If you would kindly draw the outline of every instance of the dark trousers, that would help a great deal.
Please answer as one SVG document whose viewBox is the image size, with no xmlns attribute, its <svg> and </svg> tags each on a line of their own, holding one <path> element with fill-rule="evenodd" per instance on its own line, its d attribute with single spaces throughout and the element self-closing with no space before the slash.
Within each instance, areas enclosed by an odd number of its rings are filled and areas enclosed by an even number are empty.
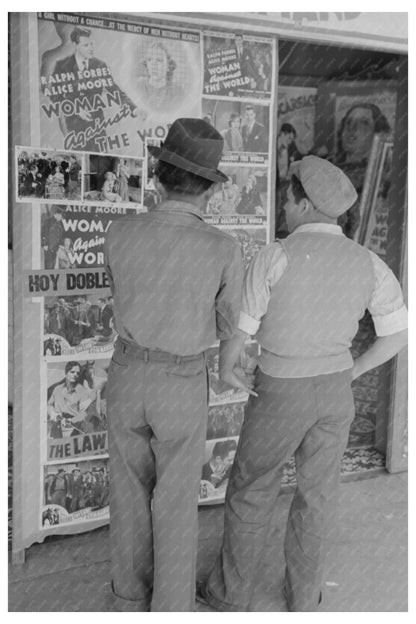
<svg viewBox="0 0 416 624">
<path fill-rule="evenodd" d="M 225 500 L 225 529 L 222 549 L 207 583 L 207 598 L 211 605 L 222 611 L 249 611 L 257 571 L 269 529 L 272 513 L 277 502 L 283 465 L 295 453 L 297 476 L 297 487 L 290 510 L 285 538 L 286 584 L 285 590 L 290 611 L 315 611 L 319 602 L 325 556 L 325 540 L 329 526 L 335 515 L 341 459 L 347 443 L 350 425 L 354 416 L 354 405 L 351 387 L 351 371 L 298 379 L 273 378 L 257 369 L 255 387 L 259 397 L 250 397 L 230 478 Z"/>
<path fill-rule="evenodd" d="M 110 466 L 110 541 L 113 590 L 121 611 L 193 611 L 194 607 L 197 540 L 197 502 L 205 442 L 207 414 L 207 380 L 205 358 L 201 355 L 197 360 L 176 362 L 146 361 L 135 356 L 134 351 L 124 347 L 117 341 L 110 366 L 107 388 Z"/>
</svg>

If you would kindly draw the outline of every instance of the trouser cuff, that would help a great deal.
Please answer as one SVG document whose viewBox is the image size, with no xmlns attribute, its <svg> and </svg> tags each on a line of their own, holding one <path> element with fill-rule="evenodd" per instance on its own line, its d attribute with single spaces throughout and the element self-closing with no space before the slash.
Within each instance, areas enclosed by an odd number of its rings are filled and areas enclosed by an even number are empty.
<svg viewBox="0 0 416 624">
<path fill-rule="evenodd" d="M 140 599 L 136 599 L 132 600 L 121 596 L 115 592 L 113 582 L 111 582 L 111 589 L 113 596 L 114 601 L 114 605 L 117 611 L 122 612 L 145 612 L 150 611 L 150 607 L 151 597 Z"/>
<path fill-rule="evenodd" d="M 219 611 L 228 612 L 244 612 L 249 609 L 238 606 L 222 602 L 216 598 L 212 595 L 206 586 L 204 593 L 204 597 L 209 605 Z"/>
<path fill-rule="evenodd" d="M 283 590 L 284 594 L 287 604 L 289 612 L 315 612 L 318 608 L 322 602 L 322 591 L 320 591 L 317 603 L 311 605 L 301 604 L 303 605 L 296 604 L 293 592 L 290 588 L 286 582 Z"/>
</svg>

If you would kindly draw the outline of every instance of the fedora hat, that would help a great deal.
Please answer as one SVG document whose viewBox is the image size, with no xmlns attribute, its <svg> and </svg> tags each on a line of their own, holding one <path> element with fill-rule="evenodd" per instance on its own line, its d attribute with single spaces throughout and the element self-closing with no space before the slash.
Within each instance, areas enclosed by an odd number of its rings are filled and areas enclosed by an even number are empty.
<svg viewBox="0 0 416 624">
<path fill-rule="evenodd" d="M 166 162 L 179 168 L 214 182 L 224 182 L 229 178 L 217 168 L 223 152 L 223 138 L 213 126 L 201 119 L 193 118 L 180 118 L 173 122 L 164 142 L 160 147 L 148 145 L 148 149 L 151 155 L 160 160 Z"/>
</svg>

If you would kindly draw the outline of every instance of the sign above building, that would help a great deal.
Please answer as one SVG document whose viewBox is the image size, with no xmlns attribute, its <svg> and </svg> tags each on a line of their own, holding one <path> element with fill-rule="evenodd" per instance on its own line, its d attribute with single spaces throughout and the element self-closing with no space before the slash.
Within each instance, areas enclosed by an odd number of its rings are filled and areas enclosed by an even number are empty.
<svg viewBox="0 0 416 624">
<path fill-rule="evenodd" d="M 270 34 L 276 34 L 290 38 L 298 38 L 325 43 L 340 43 L 383 50 L 407 53 L 408 45 L 408 14 L 404 12 L 250 12 L 202 13 L 163 13 L 166 17 L 191 24 L 210 24 L 214 23 L 220 26 L 254 30 L 258 30 Z M 142 14 L 142 16 L 157 16 L 160 20 L 160 14 Z"/>
</svg>

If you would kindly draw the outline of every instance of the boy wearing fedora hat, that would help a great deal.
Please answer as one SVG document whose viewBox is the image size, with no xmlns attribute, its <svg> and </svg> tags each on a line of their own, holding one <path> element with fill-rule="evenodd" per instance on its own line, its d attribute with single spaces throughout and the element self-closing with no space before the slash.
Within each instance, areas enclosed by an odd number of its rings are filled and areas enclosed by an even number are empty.
<svg viewBox="0 0 416 624">
<path fill-rule="evenodd" d="M 243 301 L 238 330 L 222 351 L 220 379 L 242 389 L 247 384 L 235 373 L 234 364 L 247 336 L 256 334 L 261 347 L 261 354 L 255 374 L 254 392 L 249 400 L 226 495 L 224 540 L 220 554 L 206 584 L 198 589 L 200 599 L 220 611 L 248 611 L 255 578 L 279 492 L 282 467 L 294 453 L 296 462 L 297 486 L 289 514 L 284 547 L 286 563 L 285 594 L 289 611 L 315 611 L 320 601 L 325 553 L 325 539 L 335 511 L 341 459 L 347 444 L 350 425 L 354 417 L 354 402 L 350 384 L 353 379 L 393 357 L 407 342 L 407 313 L 400 286 L 392 272 L 378 256 L 344 236 L 336 220 L 356 201 L 356 191 L 344 172 L 328 162 L 313 155 L 293 164 L 291 182 L 285 207 L 289 238 L 263 247 L 249 266 L 243 290 Z M 353 361 L 350 351 L 351 343 L 366 308 L 374 320 L 377 338 L 368 351 Z"/>
<path fill-rule="evenodd" d="M 204 353 L 217 339 L 223 341 L 231 337 L 237 325 L 241 301 L 243 266 L 239 245 L 227 234 L 205 223 L 201 215 L 216 183 L 228 179 L 218 168 L 223 148 L 223 137 L 204 120 L 182 118 L 173 123 L 162 147 L 149 146 L 150 153 L 157 158 L 154 181 L 164 200 L 152 211 L 112 223 L 105 245 L 106 267 L 114 297 L 114 318 L 118 336 L 108 374 L 107 405 L 109 428 L 112 585 L 118 608 L 123 611 L 192 611 L 194 606 L 197 533 L 197 502 L 206 431 L 208 403 L 207 371 Z"/>
</svg>

